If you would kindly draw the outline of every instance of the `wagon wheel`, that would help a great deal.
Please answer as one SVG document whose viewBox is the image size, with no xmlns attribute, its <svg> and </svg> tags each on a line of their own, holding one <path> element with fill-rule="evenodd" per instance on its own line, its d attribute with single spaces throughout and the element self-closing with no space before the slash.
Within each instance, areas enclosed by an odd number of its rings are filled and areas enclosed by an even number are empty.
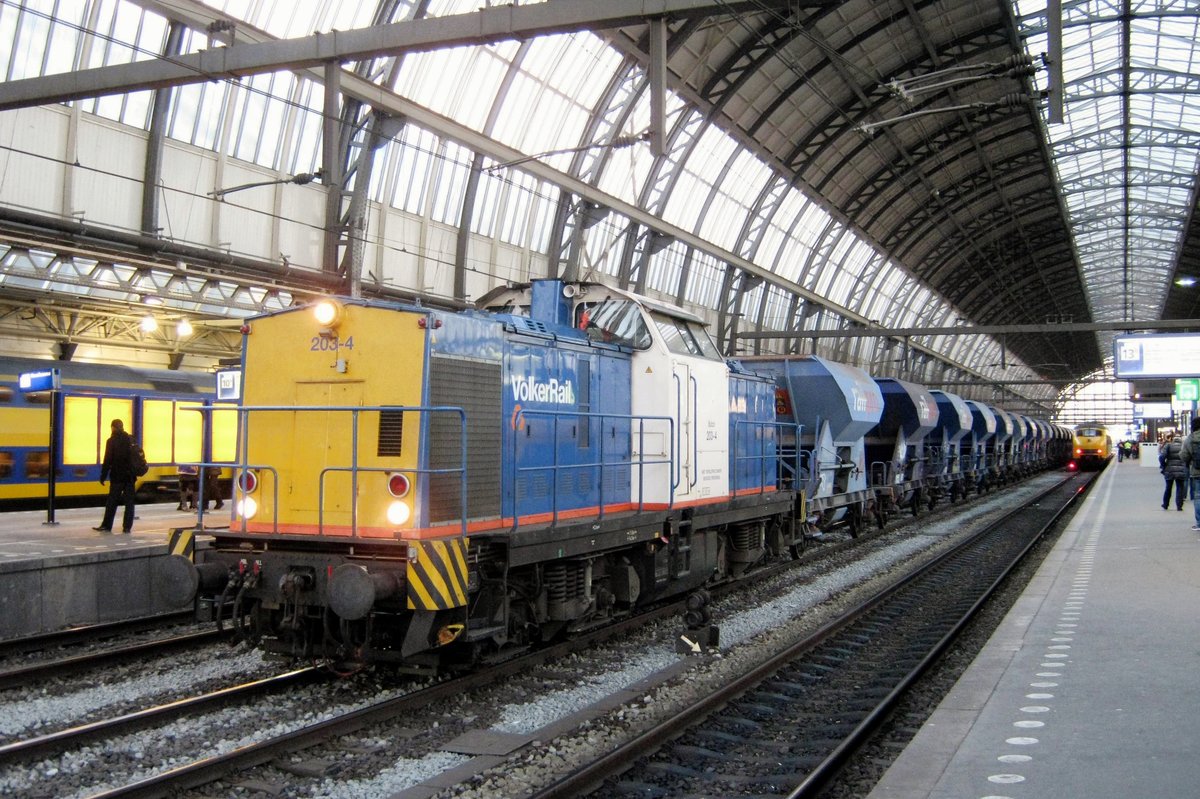
<svg viewBox="0 0 1200 799">
<path fill-rule="evenodd" d="M 848 525 L 851 538 L 857 538 L 862 531 L 863 525 L 863 508 L 861 503 L 852 504 L 848 509 Z"/>
<path fill-rule="evenodd" d="M 930 491 L 927 501 L 927 509 L 932 512 L 936 506 L 938 502 L 938 491 Z"/>
<path fill-rule="evenodd" d="M 878 529 L 882 530 L 886 526 L 888 518 L 887 512 L 884 508 L 882 503 L 877 499 L 873 502 L 872 509 L 872 513 L 876 522 Z"/>
</svg>

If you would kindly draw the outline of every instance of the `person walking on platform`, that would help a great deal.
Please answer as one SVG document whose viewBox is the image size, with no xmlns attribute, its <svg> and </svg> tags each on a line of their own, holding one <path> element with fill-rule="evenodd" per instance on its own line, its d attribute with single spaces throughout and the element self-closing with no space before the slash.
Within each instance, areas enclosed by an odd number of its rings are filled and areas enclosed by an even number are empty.
<svg viewBox="0 0 1200 799">
<path fill-rule="evenodd" d="M 1160 470 L 1165 480 L 1165 488 L 1161 505 L 1164 510 L 1168 510 L 1171 500 L 1172 489 L 1174 486 L 1176 510 L 1182 511 L 1186 492 L 1186 482 L 1189 475 L 1189 470 L 1182 457 L 1184 443 L 1179 435 L 1175 434 L 1172 439 L 1164 444 L 1160 450 L 1159 456 Z"/>
<path fill-rule="evenodd" d="M 106 444 L 99 482 L 103 486 L 106 480 L 111 480 L 102 523 L 93 530 L 104 533 L 111 533 L 117 505 L 124 503 L 124 509 L 122 529 L 123 533 L 130 533 L 134 517 L 135 476 L 133 462 L 133 442 L 131 437 L 124 429 L 123 422 L 115 418 L 111 423 L 111 434 Z"/>
<path fill-rule="evenodd" d="M 1196 501 L 1200 492 L 1200 417 L 1196 417 L 1191 420 L 1191 434 L 1184 440 L 1181 451 L 1181 459 L 1189 468 L 1191 488 L 1191 495 L 1193 499 L 1194 523 L 1191 529 L 1195 531 L 1200 531 L 1200 502 Z"/>
</svg>

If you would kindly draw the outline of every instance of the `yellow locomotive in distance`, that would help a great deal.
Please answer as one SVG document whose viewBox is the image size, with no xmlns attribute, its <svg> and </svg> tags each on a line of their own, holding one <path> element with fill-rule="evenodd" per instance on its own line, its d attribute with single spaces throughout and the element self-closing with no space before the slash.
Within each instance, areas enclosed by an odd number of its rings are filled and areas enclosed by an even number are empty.
<svg viewBox="0 0 1200 799">
<path fill-rule="evenodd" d="M 1106 427 L 1098 424 L 1084 424 L 1076 427 L 1074 432 L 1073 453 L 1073 462 L 1079 469 L 1099 469 L 1111 458 L 1113 450 L 1113 443 Z"/>
</svg>

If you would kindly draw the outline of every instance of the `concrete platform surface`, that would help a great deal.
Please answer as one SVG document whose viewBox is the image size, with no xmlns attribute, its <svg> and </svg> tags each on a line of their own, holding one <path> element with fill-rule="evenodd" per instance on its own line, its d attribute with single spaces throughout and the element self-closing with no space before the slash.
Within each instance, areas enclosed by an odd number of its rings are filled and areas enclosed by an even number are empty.
<svg viewBox="0 0 1200 799">
<path fill-rule="evenodd" d="M 1200 641 L 1200 534 L 1189 529 L 1194 521 L 1191 499 L 1181 511 L 1160 509 L 1163 481 L 1156 469 L 1140 468 L 1138 461 L 1114 462 L 1102 474 L 1056 546 L 990 642 L 873 791 L 868 799 L 1116 799 L 1200 796 Z"/>
<path fill-rule="evenodd" d="M 100 523 L 104 508 L 79 508 L 56 510 L 54 525 L 48 525 L 46 511 L 0 513 L 0 640 L 82 625 L 120 620 L 180 609 L 164 606 L 151 588 L 154 560 L 167 556 L 169 539 L 174 529 L 195 527 L 197 514 L 177 511 L 174 503 L 138 505 L 131 534 L 96 532 L 90 528 Z M 206 526 L 228 525 L 228 505 L 221 511 L 209 511 L 204 518 Z"/>
</svg>

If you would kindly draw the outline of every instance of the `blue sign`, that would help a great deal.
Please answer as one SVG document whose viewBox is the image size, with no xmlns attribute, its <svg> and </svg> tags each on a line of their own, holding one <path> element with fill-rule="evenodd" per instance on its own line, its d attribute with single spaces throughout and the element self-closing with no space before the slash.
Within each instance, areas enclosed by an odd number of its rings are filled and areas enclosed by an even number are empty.
<svg viewBox="0 0 1200 799">
<path fill-rule="evenodd" d="M 58 368 L 34 372 L 21 373 L 18 378 L 19 389 L 24 392 L 46 391 L 60 388 L 61 382 L 61 373 Z"/>
</svg>

